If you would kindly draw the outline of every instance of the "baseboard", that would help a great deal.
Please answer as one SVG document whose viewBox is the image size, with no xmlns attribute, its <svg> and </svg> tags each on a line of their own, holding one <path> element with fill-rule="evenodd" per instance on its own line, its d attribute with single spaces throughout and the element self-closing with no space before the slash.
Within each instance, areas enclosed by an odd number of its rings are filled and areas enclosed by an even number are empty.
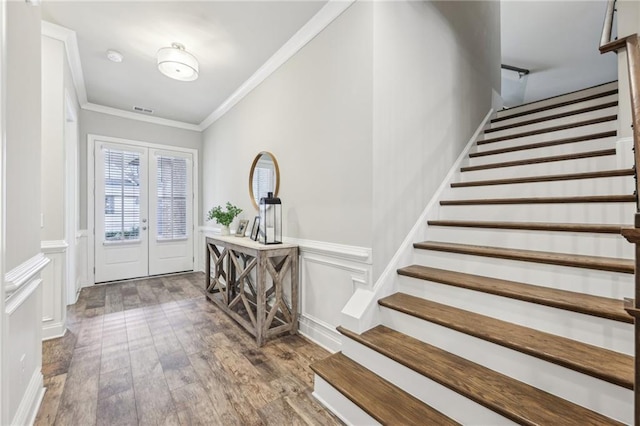
<svg viewBox="0 0 640 426">
<path fill-rule="evenodd" d="M 35 421 L 36 416 L 45 393 L 45 389 L 43 385 L 43 377 L 40 370 L 36 370 L 32 376 L 28 386 L 15 414 L 11 423 L 11 425 L 32 425 Z"/>
<path fill-rule="evenodd" d="M 62 337 L 66 334 L 67 329 L 63 323 L 57 323 L 55 324 L 50 324 L 46 326 L 43 326 L 42 333 L 42 340 L 44 341 Z"/>
<path fill-rule="evenodd" d="M 340 351 L 342 346 L 340 333 L 338 333 L 335 327 L 328 324 L 309 315 L 301 314 L 299 320 L 299 333 L 308 339 L 332 353 Z"/>
</svg>

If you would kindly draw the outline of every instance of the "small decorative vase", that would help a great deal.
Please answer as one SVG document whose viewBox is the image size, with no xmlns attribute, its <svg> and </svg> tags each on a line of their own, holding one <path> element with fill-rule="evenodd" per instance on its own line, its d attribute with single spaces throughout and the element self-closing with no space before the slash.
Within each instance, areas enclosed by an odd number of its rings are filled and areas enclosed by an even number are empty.
<svg viewBox="0 0 640 426">
<path fill-rule="evenodd" d="M 230 231 L 229 226 L 226 226 L 222 225 L 221 228 L 221 234 L 222 236 L 226 236 L 230 235 Z"/>
</svg>

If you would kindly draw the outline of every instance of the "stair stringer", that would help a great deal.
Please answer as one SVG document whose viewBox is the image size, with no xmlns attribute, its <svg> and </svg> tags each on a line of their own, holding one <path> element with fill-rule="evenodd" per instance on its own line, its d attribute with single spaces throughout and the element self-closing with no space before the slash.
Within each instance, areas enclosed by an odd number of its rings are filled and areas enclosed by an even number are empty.
<svg viewBox="0 0 640 426">
<path fill-rule="evenodd" d="M 355 332 L 361 333 L 381 323 L 380 314 L 377 301 L 397 291 L 399 279 L 397 269 L 408 264 L 412 260 L 414 253 L 413 243 L 425 240 L 427 233 L 427 218 L 432 217 L 439 207 L 439 202 L 450 184 L 459 173 L 459 169 L 482 132 L 486 129 L 495 110 L 490 109 L 460 154 L 451 167 L 440 185 L 417 220 L 380 276 L 372 287 L 358 287 L 341 312 L 341 325 Z"/>
</svg>

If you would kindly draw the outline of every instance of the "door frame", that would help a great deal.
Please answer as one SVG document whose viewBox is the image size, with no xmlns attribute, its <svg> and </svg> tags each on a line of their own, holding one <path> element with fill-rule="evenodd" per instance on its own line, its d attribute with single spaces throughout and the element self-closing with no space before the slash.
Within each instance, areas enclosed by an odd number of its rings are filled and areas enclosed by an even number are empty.
<svg viewBox="0 0 640 426">
<path fill-rule="evenodd" d="M 192 154 L 193 164 L 192 176 L 193 182 L 193 211 L 192 226 L 194 269 L 195 271 L 196 265 L 195 258 L 198 252 L 198 236 L 196 233 L 199 211 L 199 187 L 198 150 L 194 149 L 127 139 L 93 134 L 88 134 L 87 137 L 88 144 L 87 149 L 87 224 L 88 242 L 87 240 L 88 257 L 87 261 L 88 265 L 88 286 L 95 285 L 95 157 L 94 159 L 96 141 L 112 143 L 131 145 L 144 148 L 157 149 L 167 151 L 173 151 Z"/>
</svg>

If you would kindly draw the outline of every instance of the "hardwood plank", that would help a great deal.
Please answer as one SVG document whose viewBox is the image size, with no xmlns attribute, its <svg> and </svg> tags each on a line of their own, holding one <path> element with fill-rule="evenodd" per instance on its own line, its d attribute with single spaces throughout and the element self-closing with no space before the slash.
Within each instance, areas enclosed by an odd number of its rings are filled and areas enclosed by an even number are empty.
<svg viewBox="0 0 640 426">
<path fill-rule="evenodd" d="M 633 389 L 633 357 L 616 352 L 515 324 L 401 293 L 396 293 L 378 301 L 380 305 L 464 333 L 574 370 L 629 389 Z"/>
<path fill-rule="evenodd" d="M 563 174 L 535 176 L 486 180 L 477 181 L 455 182 L 451 184 L 451 188 L 484 186 L 527 183 L 544 182 L 572 180 L 606 178 L 610 177 L 631 176 L 635 175 L 635 169 L 623 169 L 619 170 L 610 170 L 594 172 L 590 172 Z"/>
<path fill-rule="evenodd" d="M 440 413 L 404 391 L 348 358 L 340 352 L 315 363 L 311 367 L 313 371 L 334 387 L 368 414 L 382 424 L 423 425 L 427 424 L 442 425 L 457 425 L 458 423 Z"/>
<path fill-rule="evenodd" d="M 612 95 L 618 94 L 618 89 L 614 89 L 612 90 L 603 92 L 567 101 L 549 105 L 538 108 L 525 111 L 508 115 L 501 117 L 492 119 L 491 122 L 493 123 L 524 116 L 544 111 L 574 104 L 595 99 Z M 512 111 L 516 109 L 520 106 L 528 105 L 528 103 L 512 108 Z M 542 102 L 540 101 L 534 101 L 537 102 Z"/>
<path fill-rule="evenodd" d="M 481 140 L 477 141 L 477 145 L 481 145 L 493 143 L 501 141 L 516 139 L 523 137 L 531 136 L 548 133 L 580 127 L 582 127 L 617 120 L 617 115 L 610 115 L 608 116 L 595 118 L 574 123 L 570 123 L 546 128 L 533 130 L 505 136 Z"/>
<path fill-rule="evenodd" d="M 440 205 L 476 205 L 499 204 L 547 204 L 570 203 L 622 203 L 624 202 L 635 203 L 636 200 L 635 195 L 601 195 L 597 196 L 573 196 L 551 197 L 535 197 L 513 198 L 479 199 L 443 200 L 440 201 Z"/>
<path fill-rule="evenodd" d="M 414 243 L 414 247 L 418 249 L 430 250 L 489 257 L 530 262 L 574 267 L 632 274 L 634 273 L 634 261 L 625 259 L 591 256 L 547 252 L 506 248 L 491 247 L 449 243 L 424 241 L 426 242 Z"/>
<path fill-rule="evenodd" d="M 594 233 L 599 233 L 620 234 L 622 228 L 629 225 L 616 224 L 618 225 L 608 224 L 568 223 L 532 222 L 513 222 L 491 221 L 475 221 L 453 220 L 430 220 L 427 222 L 429 226 L 454 227 L 487 228 L 496 229 L 512 229 L 542 231 L 565 232 Z"/>
<path fill-rule="evenodd" d="M 560 290 L 552 288 L 463 273 L 417 265 L 411 265 L 397 270 L 398 274 L 419 279 L 453 286 L 500 296 L 585 314 L 627 323 L 633 323 L 633 318 L 624 309 L 624 304 L 622 300 L 601 297 L 575 292 Z"/>
<path fill-rule="evenodd" d="M 568 138 L 558 139 L 550 141 L 519 145 L 484 151 L 469 153 L 469 157 L 472 158 L 500 154 L 525 150 L 543 148 L 560 145 L 580 142 L 617 136 L 617 131 L 613 130 L 614 131 L 603 132 L 591 134 Z"/>
<path fill-rule="evenodd" d="M 604 150 L 600 150 L 576 153 L 566 154 L 554 156 L 539 157 L 520 160 L 509 161 L 505 162 L 491 163 L 473 166 L 466 166 L 460 168 L 461 172 L 491 169 L 494 168 L 501 168 L 543 163 L 552 162 L 573 160 L 578 159 L 591 158 L 605 156 L 616 155 L 616 149 L 606 149 Z"/>
<path fill-rule="evenodd" d="M 537 118 L 501 126 L 493 127 L 484 131 L 485 134 L 518 127 L 539 123 L 550 120 L 564 118 L 572 116 L 618 106 L 618 102 L 616 101 L 606 103 L 557 114 Z"/>
<path fill-rule="evenodd" d="M 125 425 L 136 425 L 138 424 L 135 400 L 133 389 L 129 390 L 109 396 L 98 401 L 97 412 L 96 416 L 97 418 L 96 426 Z"/>
<path fill-rule="evenodd" d="M 35 421 L 35 426 L 50 426 L 54 425 L 55 419 L 59 408 L 61 396 L 65 383 L 66 377 L 66 373 L 44 379 L 44 385 L 46 391 Z"/>
<path fill-rule="evenodd" d="M 525 425 L 554 425 L 558 426 L 589 425 L 620 425 L 620 423 L 504 375 L 383 326 L 378 326 L 360 335 L 340 327 L 339 331 L 349 338 L 369 347 L 444 386 L 500 414 L 517 423 Z"/>
</svg>

